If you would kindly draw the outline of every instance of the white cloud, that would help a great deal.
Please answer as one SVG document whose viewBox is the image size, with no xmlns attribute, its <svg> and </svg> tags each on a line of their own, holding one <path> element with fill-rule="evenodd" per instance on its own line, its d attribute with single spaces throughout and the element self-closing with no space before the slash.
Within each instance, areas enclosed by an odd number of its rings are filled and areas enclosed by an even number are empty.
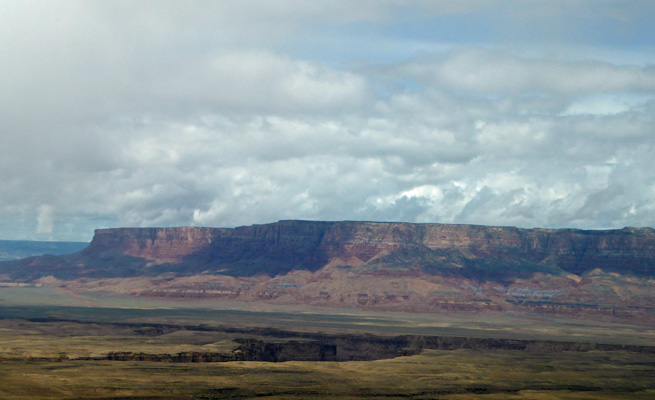
<svg viewBox="0 0 655 400">
<path fill-rule="evenodd" d="M 522 58 L 508 53 L 478 49 L 457 50 L 448 53 L 439 61 L 416 61 L 400 66 L 401 72 L 417 78 L 426 84 L 432 84 L 446 88 L 476 93 L 505 93 L 536 92 L 571 94 L 578 94 L 616 92 L 651 92 L 655 90 L 655 68 L 651 66 L 641 67 L 629 65 L 620 66 L 598 61 L 568 61 Z"/>
<path fill-rule="evenodd" d="M 595 115 L 614 115 L 633 110 L 638 109 L 649 101 L 653 100 L 653 95 L 643 95 L 631 93 L 627 94 L 618 93 L 614 94 L 601 93 L 588 96 L 581 96 L 574 101 L 562 115 L 582 115 L 586 114 Z"/>
<path fill-rule="evenodd" d="M 37 225 L 36 232 L 38 234 L 43 234 L 47 235 L 52 234 L 54 225 L 54 211 L 52 206 L 45 204 L 38 207 Z"/>
<path fill-rule="evenodd" d="M 443 31 L 453 15 L 471 27 L 485 11 L 493 22 L 480 28 L 498 40 L 497 27 L 514 15 L 533 22 L 543 7 L 550 9 L 547 21 L 567 21 L 568 17 L 541 0 L 505 13 L 506 1 L 416 2 L 409 7 L 392 0 L 381 2 L 228 1 L 224 2 L 16 2 L 0 1 L 0 53 L 3 61 L 0 79 L 0 221 L 6 238 L 37 238 L 35 232 L 64 240 L 88 240 L 94 228 L 120 225 L 137 226 L 189 225 L 228 226 L 275 221 L 284 218 L 393 220 L 587 228 L 655 225 L 654 119 L 655 73 L 648 45 L 598 47 L 583 41 L 568 46 L 519 46 L 512 42 L 460 42 L 450 39 L 456 31 Z M 588 9 L 590 20 L 634 21 L 636 12 L 629 6 L 619 17 L 609 17 L 614 6 L 606 3 Z M 591 3 L 582 1 L 568 8 L 575 15 Z M 340 40 L 324 40 L 333 31 Z M 409 29 L 414 23 L 430 32 Z"/>
</svg>

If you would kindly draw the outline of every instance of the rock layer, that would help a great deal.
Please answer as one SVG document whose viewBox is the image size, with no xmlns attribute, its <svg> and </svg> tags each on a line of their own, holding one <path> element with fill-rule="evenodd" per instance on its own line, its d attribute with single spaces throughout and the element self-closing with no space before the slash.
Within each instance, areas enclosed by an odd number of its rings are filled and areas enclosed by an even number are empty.
<svg viewBox="0 0 655 400">
<path fill-rule="evenodd" d="M 617 230 L 527 229 L 465 225 L 353 222 L 280 221 L 276 223 L 232 228 L 126 228 L 97 230 L 91 245 L 80 252 L 64 256 L 43 256 L 0 264 L 0 284 L 65 286 L 72 290 L 117 292 L 141 296 L 181 299 L 208 299 L 417 312 L 497 312 L 522 310 L 537 313 L 655 323 L 655 230 L 648 228 L 626 228 Z"/>
<path fill-rule="evenodd" d="M 461 276 L 486 280 L 501 280 L 528 276 L 536 272 L 581 274 L 594 269 L 648 276 L 655 275 L 655 230 L 648 228 L 626 228 L 618 230 L 528 229 L 466 225 L 354 222 L 281 221 L 276 223 L 232 228 L 125 228 L 97 230 L 89 247 L 73 255 L 58 257 L 38 257 L 15 263 L 0 264 L 0 272 L 8 273 L 14 279 L 35 279 L 50 275 L 62 279 L 81 277 L 123 277 L 166 273 L 187 274 L 214 272 L 232 276 L 279 275 L 295 270 L 315 271 L 329 264 L 359 267 L 366 266 L 367 270 L 396 271 L 420 270 L 425 273 Z"/>
<path fill-rule="evenodd" d="M 97 230 L 89 247 L 82 252 L 87 258 L 112 252 L 156 262 L 180 263 L 193 270 L 221 270 L 227 275 L 248 276 L 263 273 L 272 276 L 289 272 L 294 269 L 315 271 L 331 262 L 357 266 L 365 264 L 382 268 L 421 268 L 437 272 L 441 270 L 451 273 L 463 267 L 474 270 L 528 266 L 526 267 L 558 268 L 574 274 L 580 274 L 595 268 L 646 275 L 655 274 L 655 230 L 648 228 L 626 228 L 618 230 L 527 229 L 465 225 L 354 222 L 281 221 L 277 223 L 233 228 L 129 228 Z"/>
</svg>

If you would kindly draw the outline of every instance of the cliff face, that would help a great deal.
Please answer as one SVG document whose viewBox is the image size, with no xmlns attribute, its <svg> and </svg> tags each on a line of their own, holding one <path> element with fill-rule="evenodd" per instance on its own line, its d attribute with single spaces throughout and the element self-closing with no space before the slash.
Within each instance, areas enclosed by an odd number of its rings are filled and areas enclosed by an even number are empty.
<svg viewBox="0 0 655 400">
<path fill-rule="evenodd" d="M 570 230 L 521 229 L 510 227 L 494 227 L 462 225 L 358 222 L 281 221 L 273 224 L 247 226 L 232 229 L 198 228 L 129 228 L 97 230 L 94 238 L 89 247 L 82 252 L 87 257 L 103 254 L 111 251 L 156 262 L 182 263 L 192 269 L 221 270 L 228 275 L 247 276 L 263 272 L 272 276 L 295 269 L 315 271 L 329 263 L 356 266 L 366 265 L 379 269 L 401 269 L 422 268 L 433 272 L 446 271 L 452 273 L 465 267 L 474 270 L 499 268 L 511 266 L 549 269 L 558 268 L 569 273 L 580 274 L 595 268 L 646 275 L 655 275 L 655 230 L 649 228 L 594 231 Z"/>
<path fill-rule="evenodd" d="M 232 228 L 126 228 L 97 230 L 90 246 L 78 253 L 66 256 L 37 257 L 14 263 L 0 263 L 0 273 L 26 280 L 52 275 L 60 279 L 83 277 L 121 277 L 170 273 L 186 275 L 201 273 L 215 273 L 235 276 L 282 275 L 294 270 L 316 271 L 328 265 L 358 268 L 366 273 L 399 274 L 415 271 L 434 275 L 451 276 L 500 281 L 530 276 L 536 272 L 581 274 L 595 269 L 655 277 L 655 232 L 652 228 L 589 231 L 569 230 L 526 229 L 465 225 L 353 222 L 280 221 L 276 223 Z"/>
<path fill-rule="evenodd" d="M 144 258 L 161 262 L 178 262 L 185 256 L 204 252 L 220 234 L 223 229 L 183 227 L 178 228 L 132 228 L 100 229 L 96 231 L 90 246 L 82 252 L 87 255 L 91 255 L 116 250 L 130 256 Z"/>
<path fill-rule="evenodd" d="M 40 283 L 46 285 L 61 285 L 82 290 L 99 290 L 153 297 L 229 300 L 252 302 L 266 302 L 396 311 L 429 312 L 473 312 L 527 310 L 532 313 L 554 313 L 569 317 L 583 314 L 592 317 L 655 322 L 655 230 L 650 228 L 588 231 L 567 229 L 555 230 L 459 225 L 360 222 L 281 221 L 276 223 L 232 228 L 127 228 L 98 230 L 91 244 L 80 252 L 63 256 L 45 256 L 0 263 L 0 284 Z"/>
</svg>

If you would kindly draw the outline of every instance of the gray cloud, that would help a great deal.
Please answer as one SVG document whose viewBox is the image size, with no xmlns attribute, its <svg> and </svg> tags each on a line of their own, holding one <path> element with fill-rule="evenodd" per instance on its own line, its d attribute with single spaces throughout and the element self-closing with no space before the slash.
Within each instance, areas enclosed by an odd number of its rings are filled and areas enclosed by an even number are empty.
<svg viewBox="0 0 655 400">
<path fill-rule="evenodd" d="M 625 64 L 625 49 L 591 48 L 582 59 L 574 47 L 541 48 L 531 53 L 503 42 L 462 44 L 442 43 L 427 36 L 403 38 L 385 27 L 457 15 L 473 19 L 477 8 L 497 18 L 504 1 L 417 2 L 406 8 L 394 2 L 188 2 L 0 2 L 0 69 L 0 234 L 7 238 L 89 239 L 94 228 L 116 226 L 233 226 L 288 218 L 396 220 L 531 226 L 599 228 L 655 224 L 655 174 L 651 165 L 654 158 L 655 77 L 652 57 L 637 48 L 634 52 L 642 63 Z M 338 31 L 360 46 L 371 24 L 395 44 L 371 41 L 371 47 L 389 50 L 389 60 L 357 58 L 355 50 L 343 52 L 351 57 L 327 62 L 304 55 L 294 46 L 306 36 L 305 47 L 348 46 L 349 42 L 321 42 L 307 28 L 320 21 L 327 31 Z M 603 2 L 592 18 L 633 21 L 636 12 L 629 7 L 622 13 Z M 518 12 L 535 16 L 537 10 L 523 7 Z M 326 53 L 335 54 L 342 49 L 325 48 Z M 417 50 L 408 56 L 403 47 Z M 556 12 L 547 18 L 565 18 Z"/>
<path fill-rule="evenodd" d="M 38 209 L 37 223 L 36 234 L 44 234 L 48 235 L 52 233 L 54 224 L 54 212 L 52 207 L 46 204 L 42 204 Z"/>
<path fill-rule="evenodd" d="M 655 88 L 655 67 L 640 67 L 632 65 L 616 65 L 595 61 L 567 61 L 525 58 L 500 52 L 474 48 L 468 50 L 451 52 L 442 59 L 434 62 L 416 62 L 401 66 L 401 72 L 446 88 L 481 93 L 552 92 L 566 94 L 620 92 L 641 92 L 652 93 Z"/>
</svg>

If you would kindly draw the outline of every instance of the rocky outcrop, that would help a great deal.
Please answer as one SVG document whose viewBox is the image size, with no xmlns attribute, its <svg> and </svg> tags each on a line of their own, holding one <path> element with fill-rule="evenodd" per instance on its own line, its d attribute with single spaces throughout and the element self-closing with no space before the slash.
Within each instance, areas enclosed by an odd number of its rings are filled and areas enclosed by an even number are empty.
<svg viewBox="0 0 655 400">
<path fill-rule="evenodd" d="M 508 350 L 545 353 L 603 351 L 625 351 L 644 354 L 655 354 L 655 347 L 590 343 L 591 342 L 568 342 L 475 338 L 465 337 L 413 336 L 388 337 L 348 335 L 325 335 L 314 340 L 297 340 L 281 342 L 246 339 L 236 339 L 240 344 L 238 348 L 232 352 L 226 353 L 185 352 L 176 354 L 158 354 L 123 352 L 112 352 L 98 359 L 117 361 L 179 362 L 219 362 L 242 361 L 277 362 L 300 361 L 330 361 L 334 362 L 355 361 L 371 361 L 419 354 L 423 349 L 440 350 L 474 350 L 478 351 L 497 350 Z M 60 361 L 64 359 L 48 360 L 49 361 Z"/>
<path fill-rule="evenodd" d="M 139 352 L 110 352 L 104 357 L 94 358 L 97 359 L 104 359 L 112 361 L 137 361 L 160 362 L 173 362 L 177 363 L 184 362 L 217 362 L 240 361 L 247 361 L 241 352 L 236 351 L 231 353 L 199 352 L 183 352 L 175 354 L 170 354 L 166 353 L 160 354 L 155 354 Z"/>
<path fill-rule="evenodd" d="M 334 362 L 355 361 L 371 361 L 419 354 L 423 349 L 440 350 L 474 350 L 478 351 L 499 350 L 507 350 L 544 353 L 603 351 L 624 351 L 645 354 L 655 354 L 655 346 L 622 345 L 587 342 L 577 342 L 538 340 L 524 340 L 489 338 L 405 335 L 399 336 L 353 335 L 335 335 L 304 333 L 272 330 L 272 336 L 265 340 L 255 339 L 235 339 L 239 346 L 231 352 L 221 353 L 197 352 L 184 352 L 176 354 L 158 354 L 123 352 L 112 352 L 100 358 L 115 361 L 186 362 L 218 362 L 241 361 L 277 362 L 298 361 L 330 361 Z M 281 337 L 296 339 L 280 341 L 274 338 Z M 265 331 L 260 330 L 259 334 L 267 335 Z"/>
<path fill-rule="evenodd" d="M 126 255 L 164 262 L 179 262 L 186 256 L 194 254 L 200 254 L 207 251 L 209 247 L 219 236 L 224 229 L 185 227 L 178 228 L 132 228 L 102 229 L 96 230 L 93 240 L 89 246 L 81 253 L 90 256 L 112 251 L 119 251 Z"/>
<path fill-rule="evenodd" d="M 294 270 L 316 271 L 327 265 L 358 267 L 367 273 L 395 274 L 399 271 L 411 271 L 446 276 L 459 276 L 481 280 L 500 281 L 528 277 L 537 272 L 582 274 L 594 269 L 646 276 L 655 276 L 655 230 L 648 228 L 626 228 L 618 230 L 528 229 L 466 225 L 392 223 L 344 221 L 340 222 L 281 221 L 276 223 L 232 228 L 126 228 L 97 230 L 89 247 L 71 256 L 26 259 L 16 263 L 0 263 L 0 271 L 16 279 L 30 280 L 50 275 L 63 279 L 78 277 L 121 277 L 142 275 L 216 273 L 233 276 L 282 275 Z"/>
</svg>

